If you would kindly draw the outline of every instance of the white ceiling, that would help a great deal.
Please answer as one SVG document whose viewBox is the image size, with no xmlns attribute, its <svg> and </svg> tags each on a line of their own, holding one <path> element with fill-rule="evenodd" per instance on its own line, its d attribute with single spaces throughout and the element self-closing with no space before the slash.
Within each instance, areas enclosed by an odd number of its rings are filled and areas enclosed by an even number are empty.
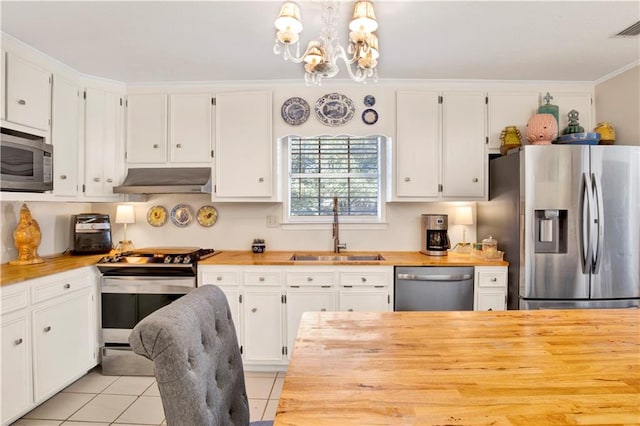
<svg viewBox="0 0 640 426">
<path fill-rule="evenodd" d="M 67 1 L 11 1 L 1 0 L 1 30 L 83 73 L 129 83 L 182 81 L 273 80 L 302 79 L 302 65 L 290 63 L 273 54 L 274 34 L 273 23 L 282 1 Z M 377 0 L 375 4 L 378 20 L 381 57 L 378 68 L 380 79 L 457 79 L 594 81 L 640 60 L 640 38 L 613 38 L 615 34 L 640 20 L 640 1 L 456 1 L 409 1 Z M 320 30 L 320 1 L 299 1 L 304 29 L 301 39 L 305 43 L 318 35 Z M 341 37 L 346 41 L 346 29 L 352 10 L 351 1 L 341 3 Z M 346 78 L 346 72 L 342 71 L 337 78 Z"/>
</svg>

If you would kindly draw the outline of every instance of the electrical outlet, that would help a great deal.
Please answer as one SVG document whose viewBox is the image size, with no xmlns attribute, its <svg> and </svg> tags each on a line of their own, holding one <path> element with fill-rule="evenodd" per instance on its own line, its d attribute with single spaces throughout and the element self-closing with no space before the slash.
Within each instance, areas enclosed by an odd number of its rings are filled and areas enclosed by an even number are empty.
<svg viewBox="0 0 640 426">
<path fill-rule="evenodd" d="M 267 227 L 270 228 L 275 228 L 279 227 L 280 224 L 277 216 L 267 216 Z"/>
</svg>

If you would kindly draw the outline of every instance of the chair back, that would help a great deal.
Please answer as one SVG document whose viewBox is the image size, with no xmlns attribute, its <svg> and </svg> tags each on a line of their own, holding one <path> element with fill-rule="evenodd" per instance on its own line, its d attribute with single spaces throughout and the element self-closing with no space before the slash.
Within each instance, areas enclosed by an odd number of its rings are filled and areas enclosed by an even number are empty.
<svg viewBox="0 0 640 426">
<path fill-rule="evenodd" d="M 149 315 L 135 326 L 129 338 L 129 342 L 134 352 L 153 361 L 156 378 L 168 426 L 249 425 L 249 406 L 245 387 L 243 367 L 237 338 L 227 299 L 221 289 L 215 286 L 207 285 L 195 289 L 183 297 Z"/>
</svg>

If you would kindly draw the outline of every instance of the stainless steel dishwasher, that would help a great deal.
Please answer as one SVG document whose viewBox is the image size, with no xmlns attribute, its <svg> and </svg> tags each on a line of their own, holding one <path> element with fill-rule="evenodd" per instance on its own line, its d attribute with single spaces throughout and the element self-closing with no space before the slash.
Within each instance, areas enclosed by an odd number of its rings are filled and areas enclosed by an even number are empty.
<svg viewBox="0 0 640 426">
<path fill-rule="evenodd" d="M 394 306 L 394 311 L 458 311 L 473 310 L 473 267 L 437 267 L 422 266 L 418 267 L 395 267 Z"/>
</svg>

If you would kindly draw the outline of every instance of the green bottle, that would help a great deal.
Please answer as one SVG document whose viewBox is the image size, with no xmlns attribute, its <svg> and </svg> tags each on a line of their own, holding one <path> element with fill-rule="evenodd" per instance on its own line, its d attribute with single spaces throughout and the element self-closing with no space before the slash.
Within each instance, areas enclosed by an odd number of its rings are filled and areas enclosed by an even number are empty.
<svg viewBox="0 0 640 426">
<path fill-rule="evenodd" d="M 538 107 L 538 113 L 550 114 L 553 115 L 556 121 L 558 130 L 560 130 L 559 121 L 559 106 L 550 104 L 550 102 L 553 98 L 548 91 L 543 99 L 546 103 Z M 555 140 L 557 138 L 557 137 L 553 139 Z"/>
</svg>

